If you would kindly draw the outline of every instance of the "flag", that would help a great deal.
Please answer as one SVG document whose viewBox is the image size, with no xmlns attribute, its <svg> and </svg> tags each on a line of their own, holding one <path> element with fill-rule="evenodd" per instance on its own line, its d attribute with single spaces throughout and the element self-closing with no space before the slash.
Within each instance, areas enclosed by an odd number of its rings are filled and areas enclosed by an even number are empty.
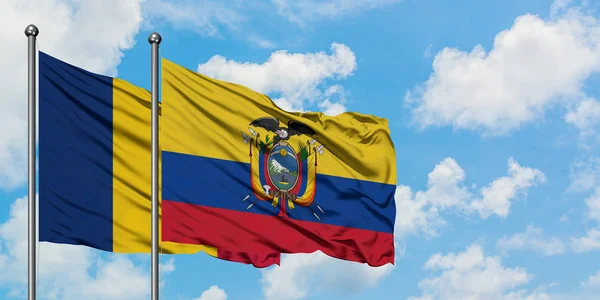
<svg viewBox="0 0 600 300">
<path fill-rule="evenodd" d="M 224 251 L 264 253 L 311 253 L 318 250 L 332 257 L 379 266 L 394 262 L 394 240 L 396 169 L 395 153 L 386 119 L 358 113 L 344 113 L 335 117 L 326 116 L 321 113 L 290 113 L 279 108 L 266 96 L 243 86 L 210 78 L 163 59 L 162 64 L 163 111 L 161 133 L 163 185 L 162 204 L 163 210 L 162 237 L 164 241 L 210 245 Z"/>
<path fill-rule="evenodd" d="M 119 253 L 149 253 L 151 248 L 151 94 L 146 90 L 122 80 L 92 73 L 59 60 L 45 53 L 39 52 L 39 240 L 63 244 L 83 245 L 102 250 Z M 188 245 L 171 242 L 159 242 L 160 252 L 174 254 L 204 252 L 214 257 L 219 257 L 218 250 L 214 247 L 199 245 Z M 228 253 L 228 260 L 264 264 L 279 263 L 279 256 L 259 256 L 241 257 Z"/>
</svg>

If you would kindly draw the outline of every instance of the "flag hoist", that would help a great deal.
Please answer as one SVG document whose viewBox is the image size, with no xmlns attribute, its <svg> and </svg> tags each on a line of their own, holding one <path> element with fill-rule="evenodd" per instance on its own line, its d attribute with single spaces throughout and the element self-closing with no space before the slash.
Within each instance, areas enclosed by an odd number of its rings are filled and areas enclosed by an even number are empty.
<svg viewBox="0 0 600 300">
<path fill-rule="evenodd" d="M 159 156 L 158 141 L 159 136 L 158 127 L 158 117 L 159 113 L 158 102 L 158 55 L 159 45 L 162 39 L 158 33 L 153 33 L 149 36 L 148 40 L 151 45 L 151 91 L 152 95 L 151 102 L 151 153 L 152 157 L 151 164 L 151 211 L 152 215 L 151 220 L 151 276 L 152 278 L 151 283 L 152 287 L 151 296 L 151 300 L 158 300 L 159 288 L 159 216 L 158 208 L 159 206 L 158 191 L 158 154 Z"/>
<path fill-rule="evenodd" d="M 36 300 L 36 277 L 37 279 L 36 268 L 37 219 L 36 212 L 37 208 L 36 203 L 36 124 L 37 115 L 36 82 L 37 77 L 36 70 L 36 59 L 37 55 L 36 40 L 39 30 L 35 25 L 32 24 L 26 27 L 25 31 L 28 41 L 28 300 Z"/>
</svg>

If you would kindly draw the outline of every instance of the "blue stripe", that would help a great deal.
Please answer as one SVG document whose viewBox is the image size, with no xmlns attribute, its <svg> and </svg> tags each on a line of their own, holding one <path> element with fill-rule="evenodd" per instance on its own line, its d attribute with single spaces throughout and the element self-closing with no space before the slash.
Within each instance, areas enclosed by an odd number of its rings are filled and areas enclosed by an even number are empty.
<svg viewBox="0 0 600 300">
<path fill-rule="evenodd" d="M 242 202 L 245 196 L 252 193 L 250 179 L 250 164 L 162 151 L 163 199 L 185 203 L 275 216 L 279 211 L 279 206 L 273 207 L 267 202 L 257 201 L 251 209 L 247 210 L 247 206 L 257 198 L 251 197 L 247 200 Z M 301 220 L 389 233 L 393 233 L 394 221 L 396 212 L 394 199 L 395 185 L 377 183 L 325 175 L 317 174 L 317 189 L 315 201 L 310 209 L 297 206 L 293 211 L 286 209 L 291 218 Z M 318 211 L 317 204 L 325 211 L 325 215 Z M 313 215 L 313 211 L 319 215 L 321 222 Z"/>
<path fill-rule="evenodd" d="M 63 62 L 40 51 L 39 56 L 39 221 L 39 241 L 67 244 L 84 245 L 111 252 L 113 247 L 112 190 L 113 167 L 112 138 L 113 110 L 112 99 L 113 93 L 112 78 L 91 73 Z"/>
</svg>

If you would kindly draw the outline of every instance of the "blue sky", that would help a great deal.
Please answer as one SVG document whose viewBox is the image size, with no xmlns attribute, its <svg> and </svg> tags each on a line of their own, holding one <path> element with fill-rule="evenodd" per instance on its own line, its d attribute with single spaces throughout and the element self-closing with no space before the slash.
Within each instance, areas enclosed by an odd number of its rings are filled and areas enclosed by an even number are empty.
<svg viewBox="0 0 600 300">
<path fill-rule="evenodd" d="M 0 86 L 7 96 L 1 98 L 0 139 L 0 270 L 0 297 L 4 299 L 23 297 L 26 285 L 25 202 L 16 199 L 26 196 L 26 64 L 24 27 L 33 22 L 40 28 L 39 49 L 94 72 L 118 76 L 144 88 L 150 88 L 148 35 L 155 30 L 162 35 L 161 54 L 174 62 L 214 77 L 245 84 L 272 97 L 283 109 L 325 112 L 329 114 L 356 111 L 388 118 L 396 150 L 398 174 L 396 236 L 398 258 L 395 266 L 375 268 L 328 258 L 320 254 L 284 256 L 282 266 L 263 270 L 213 259 L 203 254 L 161 258 L 163 269 L 162 299 L 589 299 L 600 294 L 600 143 L 597 133 L 600 123 L 599 81 L 600 67 L 600 9 L 595 1 L 516 1 L 366 0 L 255 1 L 234 0 L 225 5 L 218 1 L 110 0 L 101 4 L 90 1 L 29 1 L 29 7 L 12 0 L 0 3 L 1 36 L 8 46 L 1 49 L 4 70 L 14 70 L 14 74 L 0 73 Z M 150 282 L 148 257 L 111 255 L 86 248 L 42 244 L 40 251 L 40 292 L 43 299 L 148 299 Z"/>
</svg>

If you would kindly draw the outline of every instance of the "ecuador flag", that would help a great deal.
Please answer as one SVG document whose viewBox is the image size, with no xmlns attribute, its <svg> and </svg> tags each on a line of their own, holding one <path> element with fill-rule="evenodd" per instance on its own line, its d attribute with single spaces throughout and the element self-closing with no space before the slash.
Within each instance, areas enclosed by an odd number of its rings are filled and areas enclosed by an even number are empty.
<svg viewBox="0 0 600 300">
<path fill-rule="evenodd" d="M 345 113 L 332 118 L 319 113 L 290 113 L 279 108 L 266 96 L 242 86 L 213 79 L 186 69 L 168 60 L 162 59 L 163 113 L 161 127 L 163 198 L 162 240 L 197 245 L 210 245 L 222 251 L 265 253 L 309 253 L 319 250 L 332 257 L 379 266 L 394 262 L 394 242 L 393 233 L 395 217 L 396 158 L 386 119 L 355 113 Z"/>
<path fill-rule="evenodd" d="M 87 246 L 102 250 L 121 253 L 149 253 L 151 248 L 151 132 L 150 93 L 123 80 L 95 74 L 61 61 L 40 51 L 39 56 L 39 113 L 39 241 Z M 200 245 L 185 245 L 172 242 L 160 242 L 160 252 L 170 254 L 205 252 L 214 257 L 220 257 L 217 248 Z M 250 262 L 258 265 L 279 263 L 279 255 L 259 257 L 244 258 L 244 262 Z M 238 261 L 235 256 L 229 254 L 228 259 Z"/>
</svg>

